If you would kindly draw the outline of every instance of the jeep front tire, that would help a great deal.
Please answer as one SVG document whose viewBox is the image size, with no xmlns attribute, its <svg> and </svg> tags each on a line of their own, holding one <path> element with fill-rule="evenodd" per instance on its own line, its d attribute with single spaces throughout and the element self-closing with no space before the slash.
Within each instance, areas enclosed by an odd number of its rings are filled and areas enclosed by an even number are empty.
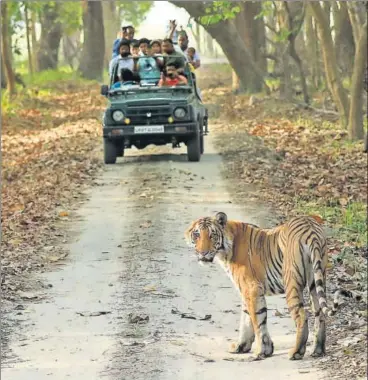
<svg viewBox="0 0 368 380">
<path fill-rule="evenodd" d="M 117 159 L 118 151 L 118 149 L 114 142 L 106 138 L 104 138 L 104 163 L 107 164 L 115 164 Z"/>
<path fill-rule="evenodd" d="M 125 149 L 124 145 L 124 141 L 117 143 L 117 157 L 124 157 Z"/>
<path fill-rule="evenodd" d="M 200 135 L 199 131 L 198 131 L 195 136 L 190 139 L 187 143 L 187 149 L 188 161 L 193 162 L 199 162 L 201 157 L 201 150 Z"/>
<path fill-rule="evenodd" d="M 204 153 L 204 137 L 202 134 L 200 137 L 200 152 L 202 156 Z"/>
</svg>

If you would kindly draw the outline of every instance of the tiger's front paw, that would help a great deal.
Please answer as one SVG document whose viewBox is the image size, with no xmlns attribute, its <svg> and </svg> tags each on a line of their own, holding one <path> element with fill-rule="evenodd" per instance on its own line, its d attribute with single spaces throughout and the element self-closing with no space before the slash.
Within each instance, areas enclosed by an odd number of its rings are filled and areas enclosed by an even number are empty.
<svg viewBox="0 0 368 380">
<path fill-rule="evenodd" d="M 241 343 L 233 343 L 230 348 L 229 352 L 232 354 L 241 354 L 248 353 L 251 351 L 252 345 L 253 342 L 245 342 Z"/>
<path fill-rule="evenodd" d="M 262 343 L 260 349 L 256 351 L 256 356 L 255 360 L 262 360 L 273 355 L 274 351 L 274 345 L 272 341 L 269 336 L 264 336 L 262 340 Z"/>
<path fill-rule="evenodd" d="M 312 357 L 316 358 L 321 357 L 326 355 L 326 351 L 324 346 L 322 345 L 315 345 L 311 354 Z"/>
<path fill-rule="evenodd" d="M 288 356 L 290 361 L 291 360 L 302 360 L 305 354 L 306 350 L 306 346 L 304 346 L 297 350 L 294 348 L 290 350 Z"/>
</svg>

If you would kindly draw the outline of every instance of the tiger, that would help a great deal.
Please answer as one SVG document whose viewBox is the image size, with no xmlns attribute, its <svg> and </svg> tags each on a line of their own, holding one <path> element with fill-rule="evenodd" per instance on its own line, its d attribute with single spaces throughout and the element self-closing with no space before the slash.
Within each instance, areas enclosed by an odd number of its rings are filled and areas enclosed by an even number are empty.
<svg viewBox="0 0 368 380">
<path fill-rule="evenodd" d="M 309 332 L 308 325 L 308 316 L 303 303 L 303 291 L 308 285 L 312 309 L 315 317 L 314 340 L 311 357 L 320 357 L 326 354 L 326 315 L 333 315 L 337 310 L 338 305 L 336 300 L 332 309 L 328 308 L 326 298 L 326 270 L 328 259 L 326 237 L 319 217 L 301 216 L 295 217 L 283 224 L 271 229 L 262 229 L 255 225 L 229 219 L 225 213 L 219 212 L 213 217 L 205 217 L 195 220 L 185 232 L 185 239 L 190 246 L 194 247 L 197 258 L 201 262 L 211 263 L 215 260 L 222 266 L 239 292 L 242 300 L 242 307 L 238 339 L 229 352 L 236 354 L 249 353 L 255 340 L 256 341 L 255 360 L 262 360 L 273 355 L 274 345 L 267 328 L 267 314 L 266 295 L 286 294 L 286 299 L 289 311 L 296 326 L 296 340 L 288 355 L 290 360 L 301 360 L 305 355 Z M 340 290 L 335 294 L 344 295 Z"/>
</svg>

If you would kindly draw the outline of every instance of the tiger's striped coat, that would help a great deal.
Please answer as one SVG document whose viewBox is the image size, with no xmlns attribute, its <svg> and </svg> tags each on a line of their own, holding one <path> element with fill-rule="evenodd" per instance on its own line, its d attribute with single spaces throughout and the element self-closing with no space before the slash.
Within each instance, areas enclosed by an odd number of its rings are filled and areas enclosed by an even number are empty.
<svg viewBox="0 0 368 380">
<path fill-rule="evenodd" d="M 208 217 L 195 220 L 185 233 L 188 243 L 194 246 L 199 260 L 206 262 L 218 261 L 223 267 L 240 293 L 243 303 L 238 341 L 232 353 L 245 353 L 250 351 L 254 340 L 257 344 L 256 358 L 261 359 L 273 355 L 274 347 L 267 326 L 267 308 L 265 295 L 286 293 L 286 299 L 290 313 L 296 325 L 296 343 L 289 353 L 290 360 L 298 360 L 304 357 L 308 336 L 308 320 L 303 301 L 303 289 L 308 286 L 312 306 L 315 316 L 315 335 L 312 356 L 317 357 L 325 354 L 326 332 L 325 316 L 328 312 L 325 293 L 327 257 L 326 250 L 326 239 L 323 229 L 317 219 L 312 217 L 297 217 L 282 225 L 272 229 L 262 229 L 250 224 L 237 221 L 228 221 L 225 213 L 219 213 L 214 217 Z"/>
</svg>

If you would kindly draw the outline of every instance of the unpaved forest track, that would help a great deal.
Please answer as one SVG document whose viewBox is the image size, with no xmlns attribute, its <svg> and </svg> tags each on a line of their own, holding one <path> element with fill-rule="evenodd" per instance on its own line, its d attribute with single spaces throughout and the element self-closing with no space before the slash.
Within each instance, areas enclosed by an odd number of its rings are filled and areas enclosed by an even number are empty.
<svg viewBox="0 0 368 380">
<path fill-rule="evenodd" d="M 224 211 L 233 219 L 241 219 L 264 226 L 272 225 L 269 211 L 256 204 L 236 205 L 232 203 L 220 174 L 221 158 L 213 151 L 210 137 L 206 142 L 206 152 L 200 163 L 188 163 L 184 149 L 172 152 L 168 148 L 153 149 L 154 156 L 146 152 L 128 152 L 129 157 L 119 160 L 116 166 L 108 166 L 88 195 L 89 201 L 72 217 L 68 228 L 70 232 L 69 257 L 65 264 L 54 271 L 42 275 L 41 280 L 52 287 L 47 297 L 39 303 L 26 304 L 11 313 L 12 318 L 19 321 L 21 329 L 11 340 L 12 358 L 2 364 L 2 378 L 6 380 L 52 379 L 95 380 L 101 379 L 122 380 L 224 380 L 229 378 L 278 379 L 313 379 L 324 378 L 322 374 L 316 372 L 308 354 L 302 362 L 292 362 L 287 359 L 287 352 L 294 340 L 294 327 L 289 317 L 283 318 L 273 316 L 275 308 L 288 316 L 285 300 L 279 297 L 268 298 L 270 332 L 275 343 L 276 355 L 264 361 L 249 363 L 250 355 L 232 356 L 226 352 L 237 336 L 240 312 L 240 299 L 226 276 L 217 265 L 200 266 L 184 243 L 183 232 L 193 219 L 219 211 Z M 186 319 L 172 313 L 175 309 L 202 317 L 209 313 L 211 319 L 205 321 Z M 136 325 L 129 322 L 130 312 L 140 316 L 149 315 L 148 323 Z"/>
</svg>

